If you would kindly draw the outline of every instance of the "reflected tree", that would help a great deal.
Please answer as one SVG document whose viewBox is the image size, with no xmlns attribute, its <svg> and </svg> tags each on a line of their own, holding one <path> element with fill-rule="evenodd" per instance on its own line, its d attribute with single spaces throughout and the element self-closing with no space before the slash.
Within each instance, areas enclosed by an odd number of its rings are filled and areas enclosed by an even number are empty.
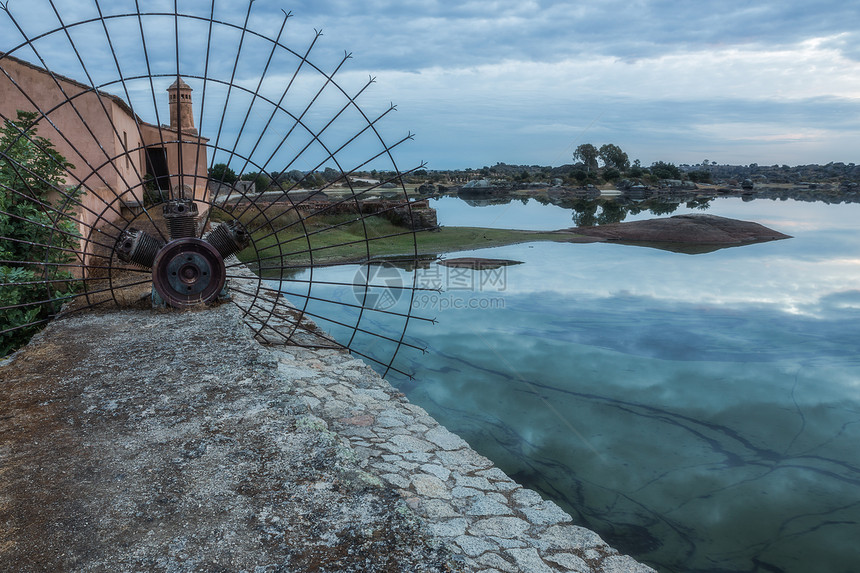
<svg viewBox="0 0 860 573">
<path fill-rule="evenodd" d="M 572 219 L 576 227 L 580 227 L 593 226 L 597 224 L 597 219 L 596 215 L 598 207 L 598 202 L 581 199 L 573 202 L 571 206 L 573 210 Z"/>
<path fill-rule="evenodd" d="M 627 210 L 621 205 L 614 201 L 603 202 L 601 206 L 601 213 L 597 217 L 597 225 L 603 225 L 613 223 L 618 223 L 624 220 L 627 215 Z"/>
<path fill-rule="evenodd" d="M 680 207 L 680 203 L 656 202 L 648 202 L 648 209 L 650 213 L 657 215 L 661 215 L 670 214 L 674 212 Z"/>
<path fill-rule="evenodd" d="M 691 209 L 706 210 L 710 208 L 710 203 L 712 200 L 712 198 L 702 198 L 696 199 L 686 202 L 686 207 Z"/>
<path fill-rule="evenodd" d="M 652 200 L 640 202 L 625 202 L 623 198 L 617 199 L 597 199 L 593 200 L 581 199 L 568 200 L 555 204 L 573 210 L 572 219 L 576 226 L 581 227 L 603 225 L 622 222 L 631 214 L 635 215 L 647 211 L 655 215 L 666 215 L 675 212 L 681 205 L 680 203 Z M 708 209 L 710 199 L 688 201 L 687 208 Z"/>
</svg>

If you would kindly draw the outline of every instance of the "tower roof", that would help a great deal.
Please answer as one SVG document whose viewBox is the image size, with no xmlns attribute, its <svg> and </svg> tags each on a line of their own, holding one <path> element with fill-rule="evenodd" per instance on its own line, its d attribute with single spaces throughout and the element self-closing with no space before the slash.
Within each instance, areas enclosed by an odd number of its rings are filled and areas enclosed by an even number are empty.
<svg viewBox="0 0 860 573">
<path fill-rule="evenodd" d="M 181 77 L 178 77 L 176 81 L 168 88 L 168 91 L 173 91 L 179 89 L 186 89 L 192 91 L 194 90 L 191 87 L 187 85 Z"/>
</svg>

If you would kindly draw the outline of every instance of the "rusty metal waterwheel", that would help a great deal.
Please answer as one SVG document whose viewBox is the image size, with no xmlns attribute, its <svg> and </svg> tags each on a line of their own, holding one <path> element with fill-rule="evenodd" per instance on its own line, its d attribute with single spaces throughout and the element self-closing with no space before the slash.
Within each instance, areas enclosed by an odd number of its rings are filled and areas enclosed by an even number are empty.
<svg viewBox="0 0 860 573">
<path fill-rule="evenodd" d="M 10 1 L 1 4 L 0 119 L 3 123 L 0 235 L 2 336 L 8 339 L 27 334 L 56 317 L 96 308 L 143 306 L 179 308 L 235 303 L 260 341 L 346 348 L 388 372 L 405 340 L 416 289 L 415 274 L 400 270 L 400 281 L 382 280 L 369 264 L 414 267 L 419 256 L 415 233 L 424 229 L 413 213 L 416 201 L 407 189 L 393 152 L 412 135 L 385 141 L 380 130 L 393 105 L 368 113 L 358 101 L 375 80 L 344 72 L 350 54 L 320 64 L 312 58 L 322 33 L 307 34 L 298 48 L 288 12 L 263 13 L 251 2 L 239 9 L 224 2 L 172 2 L 172 10 L 155 9 L 136 0 L 80 4 L 55 0 Z M 376 170 L 374 179 L 358 176 Z"/>
</svg>

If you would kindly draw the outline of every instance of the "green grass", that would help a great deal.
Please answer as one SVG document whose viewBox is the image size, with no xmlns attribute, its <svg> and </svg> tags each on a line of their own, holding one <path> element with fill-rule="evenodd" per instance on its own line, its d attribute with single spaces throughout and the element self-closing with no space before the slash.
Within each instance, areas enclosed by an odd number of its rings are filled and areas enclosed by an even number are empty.
<svg viewBox="0 0 860 573">
<path fill-rule="evenodd" d="M 495 229 L 468 227 L 444 227 L 437 231 L 423 231 L 414 234 L 404 227 L 398 226 L 380 216 L 366 216 L 358 222 L 356 214 L 342 214 L 311 217 L 300 221 L 294 212 L 285 212 L 274 219 L 272 223 L 254 231 L 252 245 L 239 254 L 240 259 L 269 276 L 280 274 L 282 268 L 290 268 L 364 261 L 371 259 L 395 258 L 399 255 L 410 256 L 417 255 L 429 257 L 448 252 L 485 248 L 534 241 L 575 241 L 575 236 L 569 233 Z M 246 214 L 240 218 L 252 230 L 264 220 L 259 216 L 255 221 L 252 214 Z"/>
</svg>

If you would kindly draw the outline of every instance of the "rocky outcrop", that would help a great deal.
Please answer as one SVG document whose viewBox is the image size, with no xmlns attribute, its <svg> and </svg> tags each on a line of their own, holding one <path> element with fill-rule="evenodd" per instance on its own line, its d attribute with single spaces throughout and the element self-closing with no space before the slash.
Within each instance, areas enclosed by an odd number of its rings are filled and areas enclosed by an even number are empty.
<svg viewBox="0 0 860 573">
<path fill-rule="evenodd" d="M 384 212 L 385 216 L 395 224 L 402 226 L 414 231 L 431 230 L 438 230 L 437 211 L 428 205 L 427 201 L 420 201 L 397 207 Z"/>
<path fill-rule="evenodd" d="M 716 248 L 791 238 L 789 236 L 754 222 L 743 221 L 706 214 L 686 214 L 671 217 L 571 229 L 575 233 L 606 240 L 628 243 L 669 244 L 695 246 L 712 246 Z"/>
<path fill-rule="evenodd" d="M 597 239 L 635 245 L 639 245 L 690 254 L 706 253 L 727 247 L 733 247 L 791 238 L 790 236 L 750 221 L 740 221 L 714 215 L 703 215 L 691 214 L 644 221 L 631 221 L 624 223 L 613 223 L 596 227 L 577 227 L 568 231 Z"/>
</svg>

